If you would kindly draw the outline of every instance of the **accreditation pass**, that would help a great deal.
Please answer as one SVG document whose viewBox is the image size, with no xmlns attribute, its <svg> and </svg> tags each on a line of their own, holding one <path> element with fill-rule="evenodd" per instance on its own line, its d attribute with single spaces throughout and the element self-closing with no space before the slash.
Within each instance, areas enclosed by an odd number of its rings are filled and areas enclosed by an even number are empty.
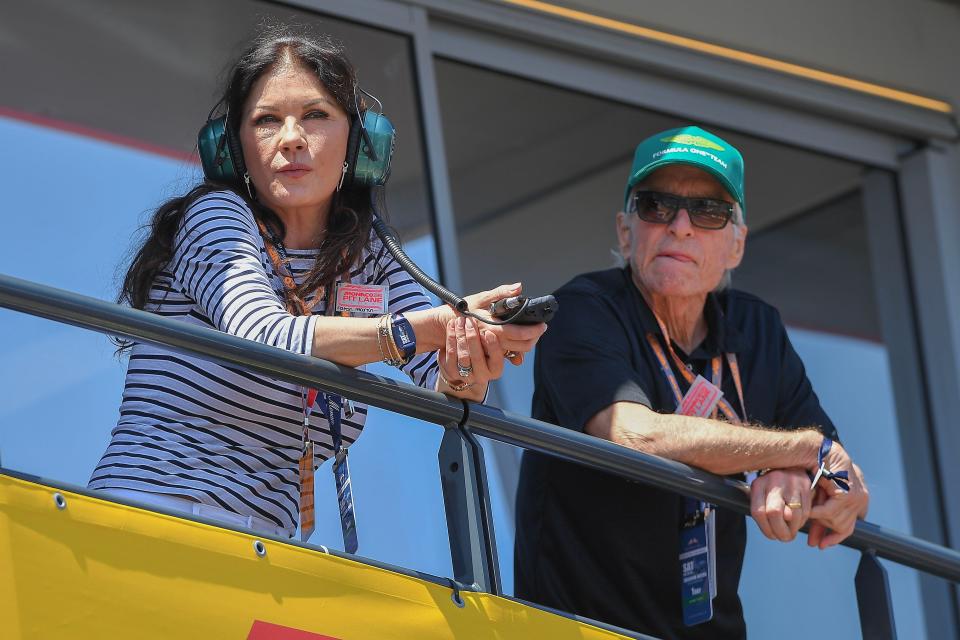
<svg viewBox="0 0 960 640">
<path fill-rule="evenodd" d="M 695 517 L 680 529 L 680 552 L 679 557 L 681 573 L 681 590 L 683 621 L 686 626 L 692 626 L 711 620 L 713 616 L 711 585 L 711 546 L 703 511 L 698 511 Z"/>
</svg>

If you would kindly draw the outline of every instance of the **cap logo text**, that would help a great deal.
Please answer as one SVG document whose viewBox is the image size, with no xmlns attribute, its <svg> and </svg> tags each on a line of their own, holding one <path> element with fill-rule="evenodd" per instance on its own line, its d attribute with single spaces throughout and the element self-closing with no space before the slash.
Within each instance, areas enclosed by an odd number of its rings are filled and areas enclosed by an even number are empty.
<svg viewBox="0 0 960 640">
<path fill-rule="evenodd" d="M 701 136 L 696 136 L 688 134 L 677 134 L 677 135 L 665 137 L 660 139 L 661 142 L 671 142 L 702 147 L 719 151 L 725 151 L 725 148 L 708 139 Z"/>
<path fill-rule="evenodd" d="M 650 159 L 654 160 L 666 154 L 675 153 L 693 154 L 706 157 L 718 164 L 725 169 L 728 169 L 728 164 L 723 160 L 714 154 L 709 152 L 703 151 L 699 149 L 691 147 L 677 147 L 673 146 L 666 149 L 655 152 Z"/>
</svg>

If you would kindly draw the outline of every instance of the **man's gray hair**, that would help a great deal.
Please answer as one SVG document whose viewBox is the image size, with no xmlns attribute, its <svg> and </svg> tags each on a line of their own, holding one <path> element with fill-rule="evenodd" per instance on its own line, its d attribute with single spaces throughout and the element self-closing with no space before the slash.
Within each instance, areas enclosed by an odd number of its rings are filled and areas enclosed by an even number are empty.
<svg viewBox="0 0 960 640">
<path fill-rule="evenodd" d="M 744 223 L 743 212 L 740 204 L 734 201 L 733 206 L 733 214 L 732 221 L 735 227 L 735 233 L 743 233 L 741 228 Z M 733 269 L 727 269 L 724 273 L 720 282 L 714 290 L 716 292 L 722 291 L 730 287 L 732 280 L 732 275 Z"/>
<path fill-rule="evenodd" d="M 744 223 L 744 219 L 741 205 L 735 201 L 733 204 L 733 211 L 732 222 L 736 227 L 741 227 Z M 732 269 L 727 269 L 722 277 L 720 282 L 714 290 L 716 293 L 724 290 L 730 286 L 732 281 Z M 617 249 L 612 249 L 611 252 L 614 258 L 615 266 L 619 268 L 623 268 L 628 264 L 628 260 L 623 257 Z M 742 232 L 739 228 L 734 231 L 741 234 Z"/>
</svg>

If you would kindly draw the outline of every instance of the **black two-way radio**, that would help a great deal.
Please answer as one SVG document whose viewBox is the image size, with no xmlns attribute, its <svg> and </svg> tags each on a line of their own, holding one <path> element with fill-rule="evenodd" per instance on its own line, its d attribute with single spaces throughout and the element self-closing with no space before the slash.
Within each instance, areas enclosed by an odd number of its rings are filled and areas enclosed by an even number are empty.
<svg viewBox="0 0 960 640">
<path fill-rule="evenodd" d="M 553 295 L 548 295 L 535 298 L 526 298 L 522 296 L 515 296 L 500 300 L 492 304 L 490 308 L 491 315 L 500 320 L 508 319 L 513 324 L 531 324 L 548 323 L 552 318 L 558 307 L 558 303 Z"/>
</svg>

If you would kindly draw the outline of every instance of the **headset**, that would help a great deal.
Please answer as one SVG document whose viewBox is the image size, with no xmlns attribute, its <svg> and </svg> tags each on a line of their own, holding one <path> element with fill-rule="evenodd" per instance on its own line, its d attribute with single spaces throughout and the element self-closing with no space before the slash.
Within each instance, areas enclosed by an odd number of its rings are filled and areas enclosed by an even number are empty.
<svg viewBox="0 0 960 640">
<path fill-rule="evenodd" d="M 348 189 L 383 186 L 389 177 L 396 140 L 395 128 L 382 111 L 382 103 L 374 96 L 365 91 L 357 89 L 377 102 L 378 110 L 361 109 L 358 96 L 354 94 L 354 110 L 350 115 L 350 128 L 344 165 L 344 171 L 339 188 Z M 249 195 L 253 197 L 252 187 L 243 159 L 242 149 L 236 137 L 227 124 L 229 120 L 229 107 L 224 115 L 214 118 L 213 114 L 222 103 L 218 103 L 211 111 L 206 122 L 198 134 L 198 150 L 205 177 L 209 180 L 237 186 L 245 184 Z"/>
<path fill-rule="evenodd" d="M 389 176 L 396 140 L 395 128 L 382 111 L 382 104 L 376 97 L 361 89 L 357 89 L 377 102 L 378 110 L 361 109 L 357 92 L 354 93 L 354 102 L 343 172 L 338 189 L 383 188 Z M 420 269 L 405 253 L 380 216 L 376 199 L 371 192 L 371 205 L 373 212 L 372 226 L 384 245 L 400 264 L 417 282 L 462 313 L 488 324 L 530 324 L 549 321 L 558 307 L 553 295 L 534 298 L 515 297 L 496 303 L 489 309 L 497 320 L 489 320 L 471 312 L 466 301 L 434 280 Z M 214 106 L 198 135 L 198 150 L 205 177 L 209 180 L 238 187 L 244 183 L 249 197 L 254 198 L 253 189 L 243 159 L 242 148 L 229 127 L 229 106 L 224 115 L 214 118 L 213 115 L 222 102 Z"/>
</svg>

